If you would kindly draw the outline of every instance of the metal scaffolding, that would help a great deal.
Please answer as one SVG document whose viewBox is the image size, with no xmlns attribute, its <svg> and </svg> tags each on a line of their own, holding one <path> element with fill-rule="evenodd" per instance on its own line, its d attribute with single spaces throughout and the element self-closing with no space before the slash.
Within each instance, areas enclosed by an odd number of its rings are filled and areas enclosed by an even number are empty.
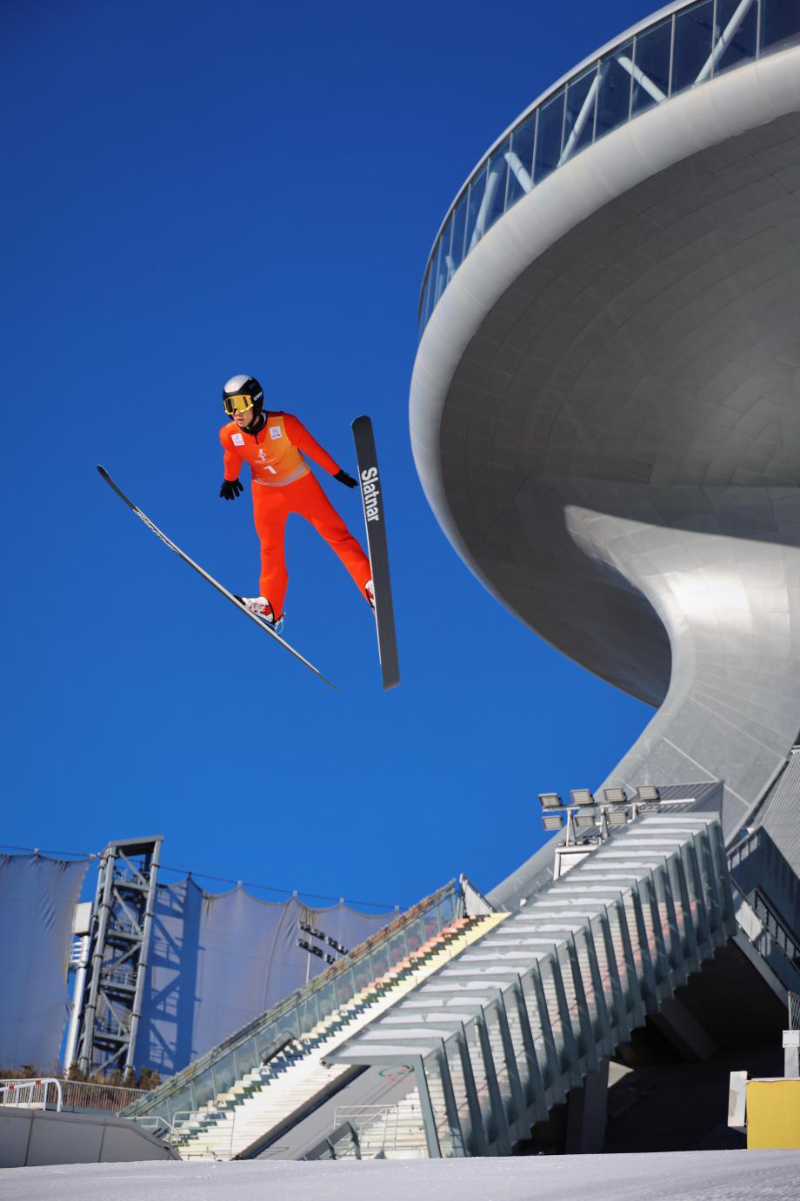
<svg viewBox="0 0 800 1201">
<path fill-rule="evenodd" d="M 135 1069 L 135 1049 L 147 968 L 162 835 L 156 837 L 121 840 L 110 843 L 101 856 L 81 988 L 76 988 L 74 1024 L 76 1033 L 70 1038 L 64 1065 L 67 1070 L 75 1061 L 83 1072 Z"/>
</svg>

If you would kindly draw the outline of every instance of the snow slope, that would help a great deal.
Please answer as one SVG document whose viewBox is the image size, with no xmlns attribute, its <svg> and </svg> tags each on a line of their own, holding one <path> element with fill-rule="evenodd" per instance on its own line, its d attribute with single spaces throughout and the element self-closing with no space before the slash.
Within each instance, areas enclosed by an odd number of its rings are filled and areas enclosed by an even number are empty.
<svg viewBox="0 0 800 1201">
<path fill-rule="evenodd" d="M 257 1161 L 222 1163 L 162 1163 L 73 1165 L 10 1169 L 0 1173 L 0 1194 L 18 1201 L 40 1201 L 47 1196 L 69 1201 L 153 1201 L 347 1201 L 406 1201 L 433 1198 L 437 1201 L 569 1201 L 580 1198 L 602 1201 L 745 1201 L 766 1198 L 796 1198 L 800 1193 L 800 1151 L 718 1151 L 658 1154 L 419 1161 L 383 1161 L 310 1163 Z"/>
</svg>

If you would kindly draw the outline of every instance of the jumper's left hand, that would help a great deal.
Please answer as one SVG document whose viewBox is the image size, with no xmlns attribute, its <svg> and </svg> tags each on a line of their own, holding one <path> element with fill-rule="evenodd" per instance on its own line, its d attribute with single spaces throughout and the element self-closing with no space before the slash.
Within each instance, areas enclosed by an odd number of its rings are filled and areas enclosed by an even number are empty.
<svg viewBox="0 0 800 1201">
<path fill-rule="evenodd" d="M 353 488 L 357 487 L 357 481 L 343 470 L 339 471 L 332 477 L 349 488 Z"/>
</svg>

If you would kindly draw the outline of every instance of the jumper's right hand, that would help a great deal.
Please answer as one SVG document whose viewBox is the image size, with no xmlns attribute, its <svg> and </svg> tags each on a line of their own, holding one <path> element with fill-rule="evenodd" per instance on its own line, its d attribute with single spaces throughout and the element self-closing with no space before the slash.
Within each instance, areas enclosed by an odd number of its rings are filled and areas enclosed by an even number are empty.
<svg viewBox="0 0 800 1201">
<path fill-rule="evenodd" d="M 219 493 L 220 497 L 226 500 L 234 500 L 243 490 L 243 486 L 239 479 L 233 480 L 224 480 Z"/>
</svg>

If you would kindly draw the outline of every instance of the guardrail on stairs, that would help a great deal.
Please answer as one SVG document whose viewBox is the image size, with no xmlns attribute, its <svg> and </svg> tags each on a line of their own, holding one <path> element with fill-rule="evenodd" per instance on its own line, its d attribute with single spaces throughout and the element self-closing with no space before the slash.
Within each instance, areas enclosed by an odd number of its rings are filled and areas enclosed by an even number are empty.
<svg viewBox="0 0 800 1201">
<path fill-rule="evenodd" d="M 239 1080 L 262 1065 L 266 1054 L 277 1040 L 288 1035 L 299 1037 L 309 1032 L 324 1018 L 343 1006 L 365 986 L 375 981 L 454 920 L 462 904 L 460 884 L 451 881 L 397 918 L 307 985 L 252 1021 L 170 1079 L 124 1110 L 124 1117 L 159 1116 L 169 1126 L 176 1112 L 195 1112 L 229 1089 Z"/>
</svg>

